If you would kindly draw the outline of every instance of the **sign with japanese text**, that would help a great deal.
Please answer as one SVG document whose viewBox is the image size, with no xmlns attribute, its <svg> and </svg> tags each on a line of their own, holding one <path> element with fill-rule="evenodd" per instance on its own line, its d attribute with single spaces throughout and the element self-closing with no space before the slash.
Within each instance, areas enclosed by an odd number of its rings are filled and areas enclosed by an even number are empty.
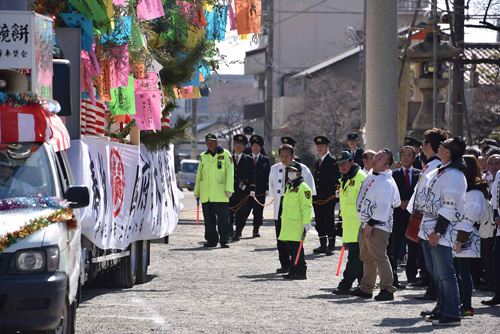
<svg viewBox="0 0 500 334">
<path fill-rule="evenodd" d="M 31 17 L 28 15 L 2 15 L 0 21 L 0 67 L 5 68 L 16 68 L 31 69 L 33 65 L 32 60 L 33 54 L 31 53 L 37 51 L 32 49 L 34 35 L 33 26 L 31 26 Z"/>
</svg>

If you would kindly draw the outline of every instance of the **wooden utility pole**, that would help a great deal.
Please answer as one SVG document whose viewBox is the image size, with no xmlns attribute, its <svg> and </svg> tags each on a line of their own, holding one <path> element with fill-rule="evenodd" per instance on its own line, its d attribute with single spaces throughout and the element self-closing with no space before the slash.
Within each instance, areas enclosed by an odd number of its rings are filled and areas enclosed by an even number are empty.
<svg viewBox="0 0 500 334">
<path fill-rule="evenodd" d="M 191 99 L 192 109 L 191 115 L 192 127 L 192 134 L 191 147 L 191 151 L 190 158 L 193 159 L 197 159 L 197 145 L 198 141 L 197 132 L 197 101 L 196 97 Z"/>
<path fill-rule="evenodd" d="M 266 54 L 267 77 L 266 88 L 266 101 L 265 106 L 264 129 L 264 134 L 265 146 L 270 155 L 272 151 L 272 133 L 273 111 L 273 54 L 274 38 L 273 34 L 274 30 L 274 0 L 267 0 L 268 6 L 267 5 L 268 12 L 268 23 L 267 30 L 268 40 Z"/>
</svg>

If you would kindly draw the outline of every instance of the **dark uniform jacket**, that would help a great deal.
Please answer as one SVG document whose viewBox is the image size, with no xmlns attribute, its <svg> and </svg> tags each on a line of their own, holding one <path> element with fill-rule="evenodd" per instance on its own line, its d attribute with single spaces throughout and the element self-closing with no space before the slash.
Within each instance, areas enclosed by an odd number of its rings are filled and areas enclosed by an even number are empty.
<svg viewBox="0 0 500 334">
<path fill-rule="evenodd" d="M 234 187 L 235 195 L 241 193 L 247 194 L 251 191 L 255 191 L 255 187 L 254 166 L 252 158 L 246 154 L 242 154 L 239 160 L 237 165 L 236 163 L 235 154 L 233 154 L 233 162 L 235 163 L 234 170 Z"/>
<path fill-rule="evenodd" d="M 341 174 L 336 164 L 336 159 L 331 156 L 331 154 L 327 154 L 321 164 L 321 167 L 319 164 L 319 158 L 315 164 L 314 176 L 317 196 L 314 196 L 314 200 L 324 200 L 335 194 L 340 177 L 341 179 Z"/>
<path fill-rule="evenodd" d="M 423 167 L 422 162 L 420 158 L 421 154 L 419 153 L 416 157 L 414 162 L 412 166 L 417 169 L 422 169 Z"/>
<path fill-rule="evenodd" d="M 261 153 L 258 158 L 256 167 L 254 164 L 253 155 L 249 156 L 254 167 L 254 173 L 255 181 L 254 185 L 256 194 L 259 195 L 264 194 L 269 188 L 270 162 L 269 158 Z"/>
<path fill-rule="evenodd" d="M 346 150 L 352 154 L 353 154 L 353 158 L 354 162 L 358 164 L 361 168 L 362 169 L 364 168 L 364 164 L 362 161 L 362 156 L 364 152 L 364 150 L 358 147 L 357 148 L 355 151 L 355 155 L 348 147 Z"/>
<path fill-rule="evenodd" d="M 392 171 L 392 176 L 396 183 L 400 194 L 401 201 L 408 201 L 412 196 L 419 178 L 421 170 L 419 169 L 413 168 L 410 179 L 411 179 L 411 185 L 410 189 L 408 189 L 405 178 L 405 173 L 403 167 Z M 395 223 L 401 222 L 405 223 L 409 221 L 410 216 L 409 212 L 398 207 L 394 209 L 393 219 Z"/>
</svg>

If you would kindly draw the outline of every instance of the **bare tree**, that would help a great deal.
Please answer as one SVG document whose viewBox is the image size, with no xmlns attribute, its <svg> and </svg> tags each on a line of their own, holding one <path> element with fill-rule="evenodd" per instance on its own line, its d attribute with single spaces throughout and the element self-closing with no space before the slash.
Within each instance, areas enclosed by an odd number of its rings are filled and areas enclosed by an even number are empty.
<svg viewBox="0 0 500 334">
<path fill-rule="evenodd" d="M 500 105 L 498 101 L 498 96 L 500 96 L 500 82 L 494 85 L 477 87 L 474 91 L 474 99 L 469 107 L 471 127 L 472 136 L 475 142 L 477 142 L 490 135 L 495 128 L 500 124 Z"/>
</svg>

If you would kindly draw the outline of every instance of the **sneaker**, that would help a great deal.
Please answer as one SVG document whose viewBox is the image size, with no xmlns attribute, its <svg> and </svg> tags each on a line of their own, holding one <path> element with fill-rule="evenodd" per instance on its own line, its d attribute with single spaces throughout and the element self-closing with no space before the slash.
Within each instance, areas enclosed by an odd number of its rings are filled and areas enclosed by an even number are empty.
<svg viewBox="0 0 500 334">
<path fill-rule="evenodd" d="M 359 288 L 357 288 L 353 290 L 349 293 L 353 296 L 357 296 L 358 297 L 370 299 L 373 295 L 369 293 L 364 292 Z"/>
<path fill-rule="evenodd" d="M 500 296 L 495 295 L 492 299 L 488 300 L 484 300 L 480 302 L 484 305 L 492 306 L 500 304 Z"/>
<path fill-rule="evenodd" d="M 377 301 L 385 301 L 394 300 L 394 294 L 385 289 L 384 289 L 379 292 L 379 294 L 373 298 Z"/>
<path fill-rule="evenodd" d="M 333 294 L 338 295 L 350 295 L 350 289 L 346 290 L 339 288 L 335 288 L 332 292 Z"/>
<path fill-rule="evenodd" d="M 454 318 L 442 316 L 440 319 L 432 321 L 432 325 L 437 326 L 460 326 L 461 324 L 461 319 L 459 318 Z"/>
<path fill-rule="evenodd" d="M 425 310 L 420 313 L 420 316 L 424 317 L 439 313 L 439 306 L 437 303 L 436 306 L 431 310 Z"/>
<path fill-rule="evenodd" d="M 288 274 L 281 276 L 285 279 L 291 279 L 291 277 L 295 274 L 289 273 Z"/>
<path fill-rule="evenodd" d="M 470 317 L 474 316 L 474 311 L 472 307 L 463 307 L 462 305 L 461 310 L 461 317 Z"/>
<path fill-rule="evenodd" d="M 316 254 L 326 253 L 327 251 L 327 247 L 325 246 L 320 246 L 320 247 L 313 249 L 313 253 Z"/>
<path fill-rule="evenodd" d="M 306 273 L 304 272 L 302 273 L 297 273 L 291 276 L 290 279 L 295 280 L 306 280 L 307 278 Z"/>
<path fill-rule="evenodd" d="M 432 314 L 424 318 L 426 319 L 423 319 L 427 322 L 431 322 L 441 319 L 443 316 L 439 313 L 436 313 Z"/>
</svg>

